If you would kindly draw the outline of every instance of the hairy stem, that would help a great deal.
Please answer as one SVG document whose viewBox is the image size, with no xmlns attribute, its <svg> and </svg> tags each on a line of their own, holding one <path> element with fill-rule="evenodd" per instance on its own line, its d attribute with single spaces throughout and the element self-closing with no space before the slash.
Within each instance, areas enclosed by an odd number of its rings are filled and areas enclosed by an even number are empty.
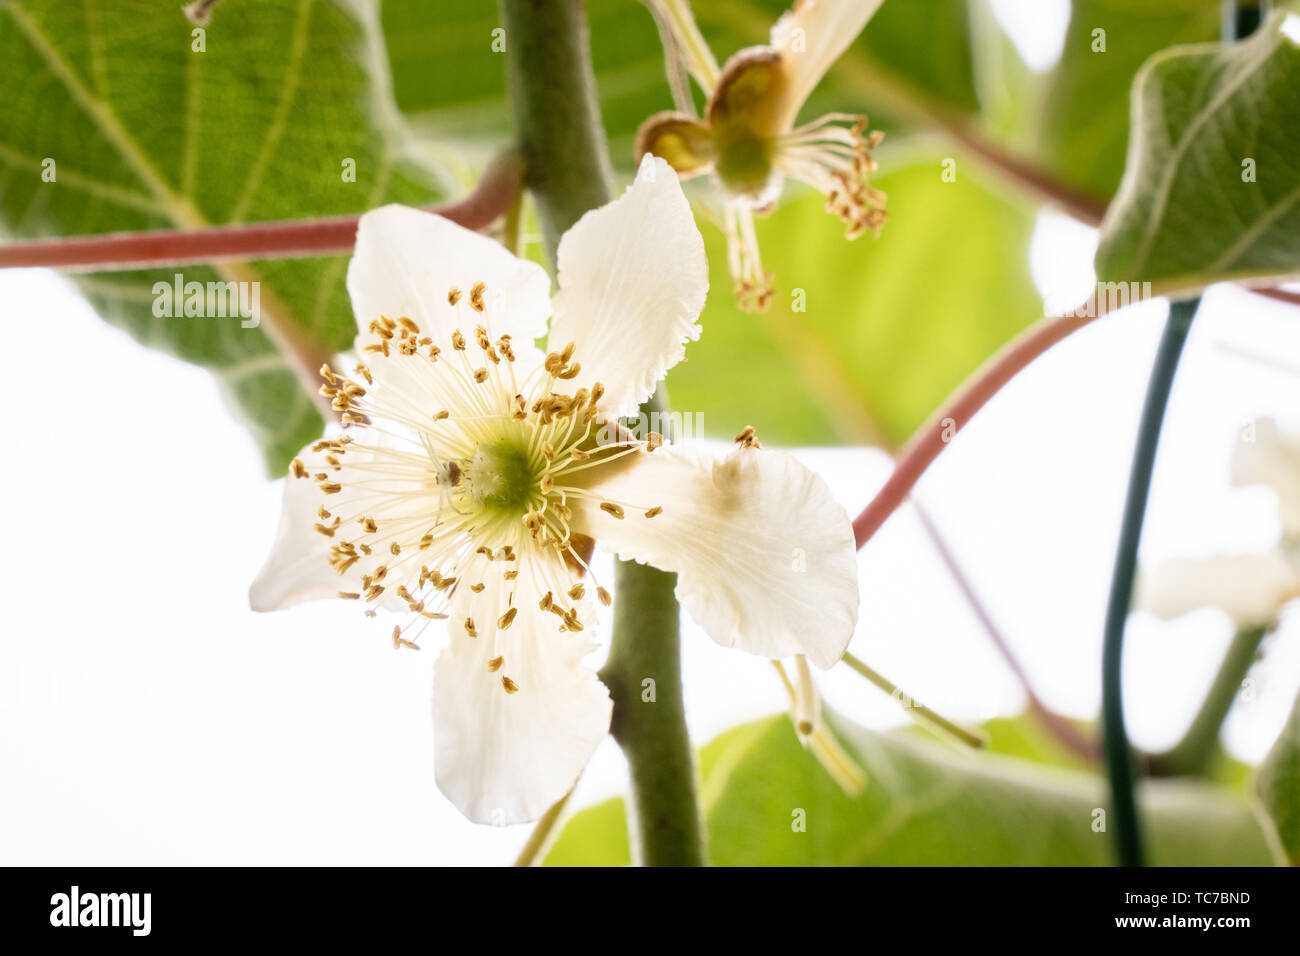
<svg viewBox="0 0 1300 956">
<path fill-rule="evenodd" d="M 941 118 L 940 122 L 945 133 L 958 143 L 966 147 L 981 161 L 1013 184 L 1060 208 L 1086 225 L 1099 226 L 1104 216 L 1108 203 L 1069 185 L 1030 161 L 1014 155 L 976 131 L 967 120 L 956 118 Z"/>
<path fill-rule="evenodd" d="M 696 865 L 704 863 L 703 832 L 695 786 L 695 766 L 684 715 L 680 669 L 678 607 L 673 593 L 676 577 L 641 565 L 620 562 L 616 574 L 617 598 L 610 655 L 600 675 L 615 702 L 612 730 L 628 760 L 631 788 L 630 822 L 637 861 L 649 865 Z M 610 165 L 595 97 L 584 10 L 580 0 L 500 0 L 507 39 L 507 79 L 525 171 L 525 183 L 534 195 L 552 262 L 562 234 L 587 211 L 611 199 Z M 652 402 L 653 410 L 664 411 L 664 404 Z"/>
<path fill-rule="evenodd" d="M 674 596 L 675 576 L 629 562 L 619 562 L 616 574 L 617 601 L 615 608 L 614 635 L 607 663 L 600 673 L 614 700 L 613 732 L 627 758 L 631 782 L 632 807 L 629 815 L 637 861 L 644 865 L 701 865 L 704 861 L 704 837 L 695 785 L 695 765 L 685 719 L 680 669 L 678 608 Z"/>
<path fill-rule="evenodd" d="M 304 258 L 350 253 L 354 246 L 359 216 L 352 215 L 183 230 L 156 230 L 17 242 L 0 246 L 0 268 L 47 267 L 69 272 L 118 271 L 228 261 Z M 507 211 L 519 191 L 521 167 L 517 155 L 508 152 L 491 161 L 474 192 L 457 201 L 429 207 L 433 211 L 469 229 L 483 229 Z"/>
<path fill-rule="evenodd" d="M 1172 748 L 1162 753 L 1151 755 L 1147 761 L 1148 772 L 1154 776 L 1204 776 L 1219 753 L 1219 733 L 1246 676 L 1254 663 L 1261 643 L 1267 632 L 1267 628 L 1253 627 L 1238 630 L 1229 646 L 1207 696 L 1182 739 Z"/>
</svg>

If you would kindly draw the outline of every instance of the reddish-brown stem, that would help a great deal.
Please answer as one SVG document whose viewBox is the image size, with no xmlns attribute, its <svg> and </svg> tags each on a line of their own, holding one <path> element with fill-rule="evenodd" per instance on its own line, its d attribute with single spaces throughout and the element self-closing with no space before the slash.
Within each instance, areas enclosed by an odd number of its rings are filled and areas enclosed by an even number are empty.
<svg viewBox="0 0 1300 956">
<path fill-rule="evenodd" d="M 1266 288 L 1264 289 L 1254 289 L 1248 290 L 1260 295 L 1278 301 L 1295 305 L 1300 305 L 1300 293 L 1278 288 Z"/>
<path fill-rule="evenodd" d="M 916 482 L 957 433 L 996 393 L 1033 360 L 1053 346 L 1108 311 L 1105 301 L 1099 300 L 1092 309 L 1079 309 L 1072 313 L 1043 320 L 1032 327 L 998 353 L 974 374 L 947 405 L 933 416 L 910 440 L 898 457 L 894 471 L 853 523 L 857 548 L 863 547 L 907 497 Z M 1279 301 L 1300 305 L 1300 295 L 1280 288 L 1250 290 Z"/>
<path fill-rule="evenodd" d="M 1025 671 L 994 622 L 990 613 L 933 520 L 917 500 L 912 498 L 912 507 L 926 534 L 984 630 L 1025 691 L 1030 711 L 1041 724 L 1061 743 L 1078 756 L 1091 763 L 1099 757 L 1099 749 L 1096 743 L 1067 720 L 1047 707 L 1035 692 Z"/>
<path fill-rule="evenodd" d="M 964 120 L 952 120 L 945 123 L 945 129 L 948 134 L 1006 177 L 1061 208 L 1085 224 L 1099 226 L 1107 209 L 1107 202 L 1066 184 L 1039 167 L 1010 153 L 978 134 Z"/>
<path fill-rule="evenodd" d="M 961 429 L 1012 377 L 1052 346 L 1106 312 L 1105 302 L 1098 302 L 1095 309 L 1075 310 L 1086 314 L 1068 314 L 1044 320 L 1029 329 L 976 372 L 950 403 L 933 416 L 912 438 L 900 454 L 893 472 L 865 509 L 854 519 L 853 526 L 857 548 L 863 547 L 906 498 L 923 473 Z"/>
<path fill-rule="evenodd" d="M 47 267 L 70 272 L 114 271 L 189 264 L 306 257 L 349 253 L 353 248 L 359 216 L 347 216 L 214 227 L 194 230 L 163 230 L 27 241 L 0 246 L 0 268 Z M 511 152 L 492 161 L 473 193 L 457 201 L 429 208 L 433 211 L 469 229 L 483 229 L 505 213 L 520 190 L 521 166 L 517 156 Z"/>
</svg>

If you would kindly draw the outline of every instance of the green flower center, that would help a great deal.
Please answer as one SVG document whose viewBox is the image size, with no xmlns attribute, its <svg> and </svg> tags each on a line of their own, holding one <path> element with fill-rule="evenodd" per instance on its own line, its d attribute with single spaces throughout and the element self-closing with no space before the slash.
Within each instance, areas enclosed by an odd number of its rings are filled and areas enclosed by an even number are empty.
<svg viewBox="0 0 1300 956">
<path fill-rule="evenodd" d="M 479 446 L 465 469 L 465 474 L 473 500 L 482 510 L 504 516 L 520 516 L 526 511 L 530 498 L 536 491 L 541 477 L 533 462 L 527 444 L 522 441 L 503 438 L 489 444 Z"/>
<path fill-rule="evenodd" d="M 771 141 L 755 134 L 745 127 L 737 127 L 723 131 L 719 136 L 718 155 L 715 168 L 718 176 L 730 191 L 746 195 L 757 196 L 765 189 L 773 170 Z"/>
</svg>

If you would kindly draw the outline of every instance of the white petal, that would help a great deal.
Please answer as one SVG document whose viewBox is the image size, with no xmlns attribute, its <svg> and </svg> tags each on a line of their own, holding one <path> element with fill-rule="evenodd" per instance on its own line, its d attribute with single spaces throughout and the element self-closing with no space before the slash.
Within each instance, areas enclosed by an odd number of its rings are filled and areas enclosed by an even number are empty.
<svg viewBox="0 0 1300 956">
<path fill-rule="evenodd" d="M 1273 488 L 1278 495 L 1281 518 L 1285 535 L 1291 537 L 1300 535 L 1300 437 L 1284 435 L 1272 419 L 1264 418 L 1256 422 L 1253 435 L 1240 439 L 1234 452 L 1232 464 L 1233 483 L 1240 485 L 1262 484 Z"/>
<path fill-rule="evenodd" d="M 316 524 L 332 524 L 319 516 L 318 509 L 322 506 L 341 519 L 357 510 L 353 503 L 360 493 L 347 478 L 347 467 L 353 464 L 365 465 L 371 457 L 353 444 L 344 459 L 346 463 L 342 472 L 325 461 L 327 451 L 315 452 L 307 445 L 297 456 L 311 476 L 324 471 L 341 478 L 342 491 L 326 496 L 311 477 L 301 478 L 290 475 L 285 479 L 281 517 L 275 540 L 263 566 L 250 588 L 250 606 L 255 611 L 277 610 L 308 600 L 337 597 L 340 591 L 362 593 L 361 576 L 364 568 L 359 563 L 340 576 L 329 563 L 330 549 L 339 539 L 327 537 L 316 530 Z M 392 590 L 378 606 L 400 609 L 406 604 Z M 353 430 L 352 434 L 383 440 L 369 431 Z M 405 479 L 397 476 L 391 483 L 397 488 Z"/>
<path fill-rule="evenodd" d="M 656 384 L 685 354 L 685 342 L 699 338 L 698 320 L 708 289 L 708 270 L 703 241 L 675 172 L 664 160 L 647 154 L 634 183 L 619 199 L 586 214 L 562 237 L 558 254 L 558 289 L 548 347 L 557 352 L 570 342 L 575 343 L 574 360 L 582 366 L 579 374 L 570 384 L 574 389 L 602 382 L 607 392 L 601 408 L 612 417 L 630 416 L 653 391 Z"/>
<path fill-rule="evenodd" d="M 1214 557 L 1206 560 L 1180 560 L 1164 564 L 1139 579 L 1135 607 L 1165 619 L 1173 619 L 1200 607 L 1218 607 L 1227 613 L 1239 627 L 1264 626 L 1275 622 L 1284 603 L 1300 594 L 1300 572 L 1278 548 L 1264 553 Z"/>
<path fill-rule="evenodd" d="M 468 303 L 469 290 L 479 281 L 487 284 L 485 299 L 493 337 L 509 333 L 525 346 L 544 334 L 550 309 L 548 276 L 539 265 L 515 257 L 495 241 L 434 214 L 398 205 L 388 205 L 362 215 L 355 250 L 348 269 L 347 284 L 360 334 L 380 315 L 410 317 L 445 348 L 444 340 L 458 327 L 469 333 L 481 320 Z M 449 305 L 448 292 L 454 286 L 465 294 L 457 307 Z"/>
<path fill-rule="evenodd" d="M 771 31 L 771 46 L 781 52 L 781 64 L 786 78 L 785 91 L 787 114 L 786 125 L 793 123 L 800 108 L 833 64 L 858 36 L 884 0 L 795 0 L 792 10 L 782 15 Z"/>
<path fill-rule="evenodd" d="M 739 447 L 719 461 L 667 445 L 651 453 L 638 453 L 632 464 L 590 489 L 595 497 L 623 505 L 626 517 L 619 519 L 598 508 L 583 508 L 584 530 L 620 556 L 679 573 L 676 592 L 680 601 L 716 642 L 775 659 L 802 653 L 823 669 L 839 660 L 853 633 L 858 611 L 856 553 L 850 519 L 820 478 L 787 453 Z M 658 505 L 663 513 L 647 519 L 643 512 Z"/>
<path fill-rule="evenodd" d="M 331 540 L 313 529 L 320 520 L 316 512 L 324 497 L 312 479 L 294 477 L 291 473 L 285 480 L 281 517 L 275 540 L 264 565 L 250 588 L 250 605 L 255 612 L 277 610 L 306 600 L 337 596 L 339 591 L 349 589 L 328 563 Z M 307 446 L 297 456 L 313 473 L 327 468 L 322 454 L 314 453 Z"/>
<path fill-rule="evenodd" d="M 521 592 L 517 615 L 507 629 L 497 627 L 504 594 L 491 582 L 483 592 L 457 604 L 473 616 L 478 637 L 467 637 L 462 619 L 449 621 L 450 642 L 436 663 L 434 694 L 435 766 L 438 788 L 472 821 L 500 826 L 535 820 L 569 791 L 608 730 L 612 705 L 605 686 L 580 660 L 593 649 L 586 632 L 559 632 L 559 617 L 539 609 L 535 594 Z M 502 681 L 503 675 L 515 683 L 518 691 L 507 694 Z M 498 656 L 505 660 L 498 670 L 490 670 L 488 664 Z M 520 579 L 525 581 L 528 571 L 521 566 Z"/>
</svg>

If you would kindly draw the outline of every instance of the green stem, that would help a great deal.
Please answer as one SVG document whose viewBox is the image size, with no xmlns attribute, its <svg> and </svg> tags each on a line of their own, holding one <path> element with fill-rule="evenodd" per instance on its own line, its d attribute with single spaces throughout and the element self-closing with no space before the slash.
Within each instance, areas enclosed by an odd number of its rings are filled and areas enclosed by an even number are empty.
<svg viewBox="0 0 1300 956">
<path fill-rule="evenodd" d="M 506 41 L 507 81 L 517 137 L 524 163 L 524 185 L 533 193 L 552 263 L 561 235 L 586 212 L 609 202 L 612 197 L 612 171 L 595 93 L 584 8 L 580 0 L 500 0 Z"/>
<path fill-rule="evenodd" d="M 1196 776 L 1205 774 L 1219 752 L 1219 732 L 1247 674 L 1254 662 L 1260 645 L 1267 631 L 1265 627 L 1252 627 L 1238 631 L 1228 649 L 1205 700 L 1181 741 L 1168 751 L 1150 756 L 1147 766 L 1152 776 Z"/>
<path fill-rule="evenodd" d="M 537 866 L 541 864 L 555 834 L 555 829 L 573 793 L 572 788 L 544 814 L 537 822 L 532 833 L 517 857 L 513 866 L 523 868 Z"/>
<path fill-rule="evenodd" d="M 619 562 L 616 574 L 617 600 L 615 608 L 614 634 L 608 660 L 600 675 L 614 699 L 613 733 L 626 754 L 631 782 L 633 845 L 639 848 L 639 862 L 645 865 L 702 865 L 705 861 L 703 831 L 695 785 L 695 766 L 684 714 L 679 649 L 679 616 L 674 594 L 676 576 L 629 562 Z"/>
<path fill-rule="evenodd" d="M 1112 797 L 1112 816 L 1120 865 L 1142 866 L 1143 854 L 1138 808 L 1135 793 L 1136 762 L 1128 738 L 1124 720 L 1121 685 L 1124 627 L 1130 608 L 1138 549 L 1159 437 L 1175 373 L 1190 327 L 1199 306 L 1199 299 L 1172 303 L 1147 389 L 1131 470 L 1106 615 L 1102 667 L 1102 723 L 1104 750 Z M 1262 15 L 1258 6 L 1223 0 L 1225 42 L 1247 36 L 1259 27 Z"/>
<path fill-rule="evenodd" d="M 897 686 L 850 653 L 845 652 L 842 659 L 846 665 L 900 703 L 912 718 L 936 731 L 969 747 L 982 748 L 988 745 L 989 739 L 983 731 L 965 726 L 941 715 L 916 701 Z"/>
<path fill-rule="evenodd" d="M 1121 866 L 1140 866 L 1144 862 L 1135 789 L 1136 765 L 1125 727 L 1121 689 L 1124 626 L 1130 609 L 1138 549 L 1160 432 L 1178 362 L 1200 300 L 1173 303 L 1157 352 L 1143 408 L 1132 464 L 1106 615 L 1102 667 L 1102 723 L 1104 750 L 1112 797 L 1112 818 Z"/>
<path fill-rule="evenodd" d="M 617 599 L 610 655 L 601 675 L 614 701 L 612 732 L 627 756 L 631 785 L 631 821 L 638 861 L 647 865 L 698 865 L 704 862 L 702 827 L 696 794 L 694 761 L 684 715 L 680 667 L 678 607 L 674 595 L 675 577 L 642 565 L 620 562 L 616 574 Z M 580 0 L 500 0 L 507 45 L 507 75 L 516 127 L 525 167 L 525 184 L 533 193 L 550 257 L 554 263 L 560 236 L 587 211 L 610 201 L 612 174 L 595 95 L 584 10 Z M 662 412 L 666 407 L 658 396 L 646 408 Z"/>
</svg>

